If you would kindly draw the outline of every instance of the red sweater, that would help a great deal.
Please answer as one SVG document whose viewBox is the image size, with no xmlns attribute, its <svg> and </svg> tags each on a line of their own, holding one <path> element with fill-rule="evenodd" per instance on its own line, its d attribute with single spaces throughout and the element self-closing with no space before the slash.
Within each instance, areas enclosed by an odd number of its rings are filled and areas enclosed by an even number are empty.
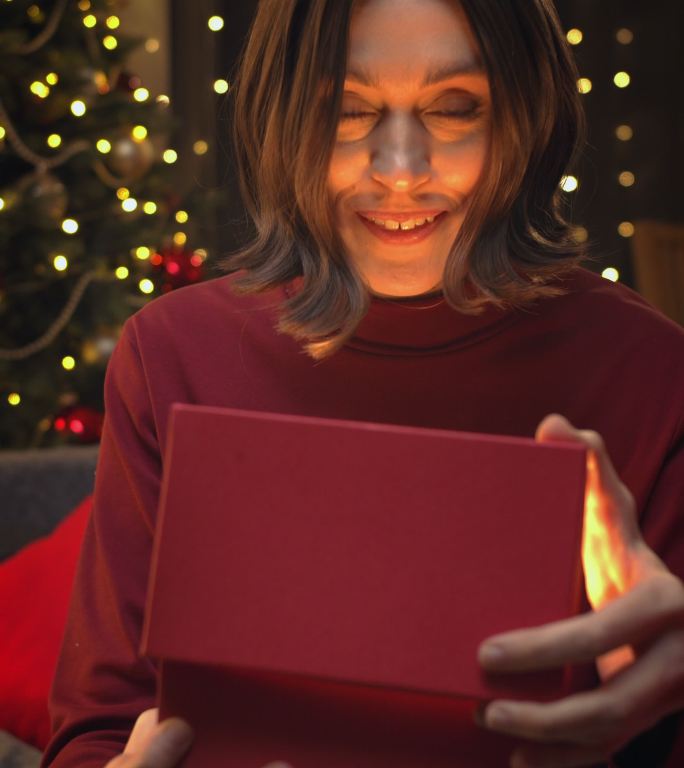
<svg viewBox="0 0 684 768">
<path fill-rule="evenodd" d="M 51 700 L 54 734 L 43 764 L 57 767 L 100 768 L 123 747 L 137 714 L 155 704 L 155 668 L 138 655 L 146 585 L 171 402 L 181 402 L 532 437 L 542 417 L 553 412 L 564 414 L 576 426 L 601 432 L 617 471 L 635 496 L 645 538 L 675 573 L 684 578 L 684 332 L 628 289 L 580 268 L 563 282 L 570 294 L 540 301 L 527 311 L 490 309 L 477 318 L 454 312 L 439 296 L 388 300 L 375 298 L 355 337 L 329 359 L 315 363 L 292 338 L 274 331 L 275 310 L 285 294 L 280 290 L 254 297 L 234 297 L 229 276 L 180 289 L 151 302 L 127 321 L 108 368 L 105 386 L 106 418 L 97 471 L 93 513 L 84 541 L 61 658 L 56 673 Z M 666 750 L 678 720 L 670 717 L 636 765 L 660 766 L 654 750 Z M 496 738 L 468 723 L 460 726 L 471 740 Z M 507 765 L 503 756 L 494 762 L 468 762 L 472 766 Z"/>
</svg>

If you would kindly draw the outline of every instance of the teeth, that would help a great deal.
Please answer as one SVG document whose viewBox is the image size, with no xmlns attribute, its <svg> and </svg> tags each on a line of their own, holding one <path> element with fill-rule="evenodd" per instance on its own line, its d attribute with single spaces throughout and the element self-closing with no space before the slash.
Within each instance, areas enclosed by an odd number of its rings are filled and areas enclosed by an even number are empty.
<svg viewBox="0 0 684 768">
<path fill-rule="evenodd" d="M 432 216 L 421 219 L 410 219 L 403 222 L 400 222 L 392 220 L 383 221 L 369 217 L 372 222 L 390 231 L 396 231 L 400 229 L 403 231 L 410 231 L 425 224 L 426 223 L 433 223 L 436 217 Z"/>
</svg>

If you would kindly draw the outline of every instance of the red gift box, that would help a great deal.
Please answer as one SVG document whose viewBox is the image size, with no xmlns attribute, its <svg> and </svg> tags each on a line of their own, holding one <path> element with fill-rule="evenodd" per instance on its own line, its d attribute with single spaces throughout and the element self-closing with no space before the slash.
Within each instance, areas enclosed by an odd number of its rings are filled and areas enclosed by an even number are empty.
<svg viewBox="0 0 684 768">
<path fill-rule="evenodd" d="M 177 404 L 172 409 L 142 651 L 161 661 L 160 714 L 184 716 L 196 730 L 195 744 L 183 766 L 258 768 L 273 760 L 286 760 L 297 768 L 407 767 L 485 765 L 504 743 L 488 733 L 486 744 L 468 716 L 476 701 L 495 697 L 549 699 L 567 694 L 577 683 L 570 669 L 506 676 L 484 676 L 475 658 L 482 639 L 505 630 L 541 624 L 570 616 L 579 611 L 581 594 L 580 556 L 586 450 L 575 444 L 540 444 L 528 439 Z"/>
</svg>

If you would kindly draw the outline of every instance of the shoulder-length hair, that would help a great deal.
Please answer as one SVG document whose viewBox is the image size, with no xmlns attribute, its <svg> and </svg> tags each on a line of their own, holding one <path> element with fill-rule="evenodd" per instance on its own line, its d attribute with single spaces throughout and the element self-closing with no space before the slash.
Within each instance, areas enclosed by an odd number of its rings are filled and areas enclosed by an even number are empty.
<svg viewBox="0 0 684 768">
<path fill-rule="evenodd" d="M 350 22 L 356 0 L 261 0 L 234 80 L 232 125 L 237 174 L 246 208 L 255 225 L 256 235 L 249 244 L 218 261 L 221 272 L 241 272 L 232 283 L 238 293 L 260 292 L 301 279 L 280 308 L 279 329 L 304 342 L 307 352 L 320 359 L 337 350 L 352 334 L 369 307 L 369 289 L 353 266 L 334 227 L 333 210 L 326 187 L 328 168 L 336 138 L 345 76 Z M 572 225 L 563 217 L 561 184 L 586 144 L 586 121 L 577 84 L 578 73 L 552 0 L 460 0 L 481 48 L 492 97 L 491 126 L 485 167 L 445 265 L 442 290 L 448 303 L 460 312 L 478 315 L 487 302 L 503 307 L 523 306 L 540 297 L 564 293 L 553 279 L 577 266 L 587 256 L 587 246 L 574 240 Z"/>
</svg>

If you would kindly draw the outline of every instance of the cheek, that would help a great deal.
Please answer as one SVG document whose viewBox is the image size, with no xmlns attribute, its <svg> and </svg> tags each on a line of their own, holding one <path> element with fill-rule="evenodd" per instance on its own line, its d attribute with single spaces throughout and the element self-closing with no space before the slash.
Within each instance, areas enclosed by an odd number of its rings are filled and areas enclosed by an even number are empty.
<svg viewBox="0 0 684 768">
<path fill-rule="evenodd" d="M 444 145 L 433 157 L 433 167 L 442 184 L 449 188 L 459 191 L 466 194 L 472 191 L 478 180 L 483 169 L 487 151 L 487 135 L 479 132 L 465 140 L 448 145 Z"/>
<path fill-rule="evenodd" d="M 328 188 L 333 200 L 342 193 L 346 191 L 352 192 L 357 184 L 361 182 L 367 172 L 368 160 L 368 153 L 358 145 L 352 146 L 339 145 L 334 150 L 332 156 L 328 174 Z"/>
</svg>

